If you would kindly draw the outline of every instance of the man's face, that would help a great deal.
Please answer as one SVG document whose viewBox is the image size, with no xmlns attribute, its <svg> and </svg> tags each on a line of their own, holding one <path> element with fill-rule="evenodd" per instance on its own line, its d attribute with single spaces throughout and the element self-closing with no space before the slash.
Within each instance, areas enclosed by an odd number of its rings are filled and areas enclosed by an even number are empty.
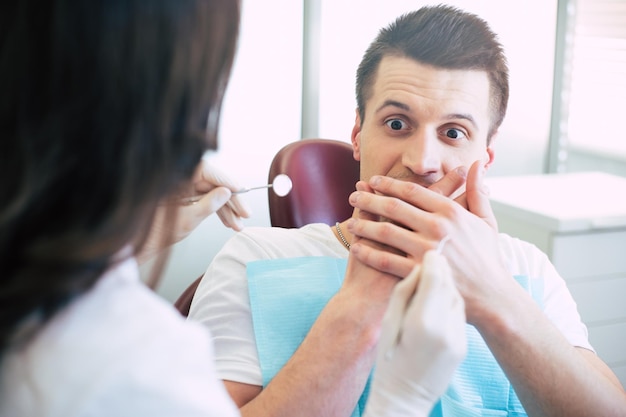
<svg viewBox="0 0 626 417">
<path fill-rule="evenodd" d="M 425 65 L 404 57 L 386 56 L 380 63 L 371 96 L 366 103 L 366 114 L 362 122 L 358 114 L 352 134 L 354 157 L 361 162 L 361 180 L 367 180 L 374 175 L 384 175 L 429 186 L 443 177 L 445 173 L 461 165 L 468 167 L 476 160 L 481 160 L 486 168 L 493 162 L 493 150 L 487 146 L 487 134 L 489 130 L 489 80 L 484 71 L 444 70 Z"/>
</svg>

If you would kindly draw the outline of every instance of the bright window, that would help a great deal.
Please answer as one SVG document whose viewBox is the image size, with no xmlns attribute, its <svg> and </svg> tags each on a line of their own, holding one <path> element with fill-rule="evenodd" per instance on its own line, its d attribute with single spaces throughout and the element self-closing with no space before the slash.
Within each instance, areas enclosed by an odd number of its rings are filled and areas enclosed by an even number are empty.
<svg viewBox="0 0 626 417">
<path fill-rule="evenodd" d="M 564 31 L 562 84 L 559 123 L 559 144 L 558 149 L 561 161 L 566 158 L 567 152 L 585 152 L 610 159 L 626 161 L 626 137 L 621 131 L 621 123 L 626 117 L 626 0 L 568 0 L 567 7 L 560 10 L 567 13 L 567 24 Z"/>
</svg>

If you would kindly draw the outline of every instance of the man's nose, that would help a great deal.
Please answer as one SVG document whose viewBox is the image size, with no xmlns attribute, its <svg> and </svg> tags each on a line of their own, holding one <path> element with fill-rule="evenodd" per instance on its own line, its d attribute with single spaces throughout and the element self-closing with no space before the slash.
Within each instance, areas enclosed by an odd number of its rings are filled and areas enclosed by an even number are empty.
<svg viewBox="0 0 626 417">
<path fill-rule="evenodd" d="M 415 174 L 420 176 L 427 175 L 438 172 L 441 165 L 440 152 L 440 145 L 435 133 L 421 132 L 419 131 L 406 142 L 406 146 L 403 152 L 403 156 L 402 161 L 404 166 L 409 169 Z"/>
</svg>

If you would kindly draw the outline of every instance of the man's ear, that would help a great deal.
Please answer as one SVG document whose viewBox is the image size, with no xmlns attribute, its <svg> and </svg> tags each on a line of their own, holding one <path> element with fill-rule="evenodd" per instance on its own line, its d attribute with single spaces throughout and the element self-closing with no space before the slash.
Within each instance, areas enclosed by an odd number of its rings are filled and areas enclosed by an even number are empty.
<svg viewBox="0 0 626 417">
<path fill-rule="evenodd" d="M 488 143 L 486 150 L 486 159 L 484 165 L 485 170 L 488 170 L 491 165 L 494 161 L 495 157 L 495 151 L 493 147 L 495 141 L 497 137 L 498 132 L 496 131 L 491 137 Z"/>
<path fill-rule="evenodd" d="M 360 135 L 361 131 L 361 121 L 359 111 L 357 107 L 356 112 L 355 123 L 352 132 L 351 137 L 351 141 L 353 148 L 353 156 L 356 161 L 360 161 L 360 143 L 361 139 Z"/>
<path fill-rule="evenodd" d="M 486 148 L 486 153 L 487 159 L 484 165 L 485 170 L 488 170 L 491 165 L 494 161 L 495 157 L 495 152 L 491 145 Z"/>
</svg>

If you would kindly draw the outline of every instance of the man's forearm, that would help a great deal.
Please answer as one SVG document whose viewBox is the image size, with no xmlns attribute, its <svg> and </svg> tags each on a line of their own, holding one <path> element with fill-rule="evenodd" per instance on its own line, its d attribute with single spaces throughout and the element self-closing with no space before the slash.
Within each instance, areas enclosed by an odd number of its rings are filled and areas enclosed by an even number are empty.
<svg viewBox="0 0 626 417">
<path fill-rule="evenodd" d="M 600 416 L 626 416 L 626 394 L 615 376 L 602 361 L 589 351 L 581 353 L 582 348 L 573 347 L 530 299 L 521 296 L 505 313 L 493 318 L 487 325 L 477 327 L 514 387 L 517 394 L 529 416 L 566 416 L 570 417 L 595 415 Z"/>
<path fill-rule="evenodd" d="M 349 417 L 361 396 L 371 370 L 375 357 L 375 346 L 378 339 L 379 327 L 382 312 L 378 311 L 359 309 L 346 298 L 335 296 L 327 305 L 294 355 L 261 393 L 241 409 L 242 416 L 286 417 L 303 416 L 315 417 L 326 416 Z"/>
</svg>

